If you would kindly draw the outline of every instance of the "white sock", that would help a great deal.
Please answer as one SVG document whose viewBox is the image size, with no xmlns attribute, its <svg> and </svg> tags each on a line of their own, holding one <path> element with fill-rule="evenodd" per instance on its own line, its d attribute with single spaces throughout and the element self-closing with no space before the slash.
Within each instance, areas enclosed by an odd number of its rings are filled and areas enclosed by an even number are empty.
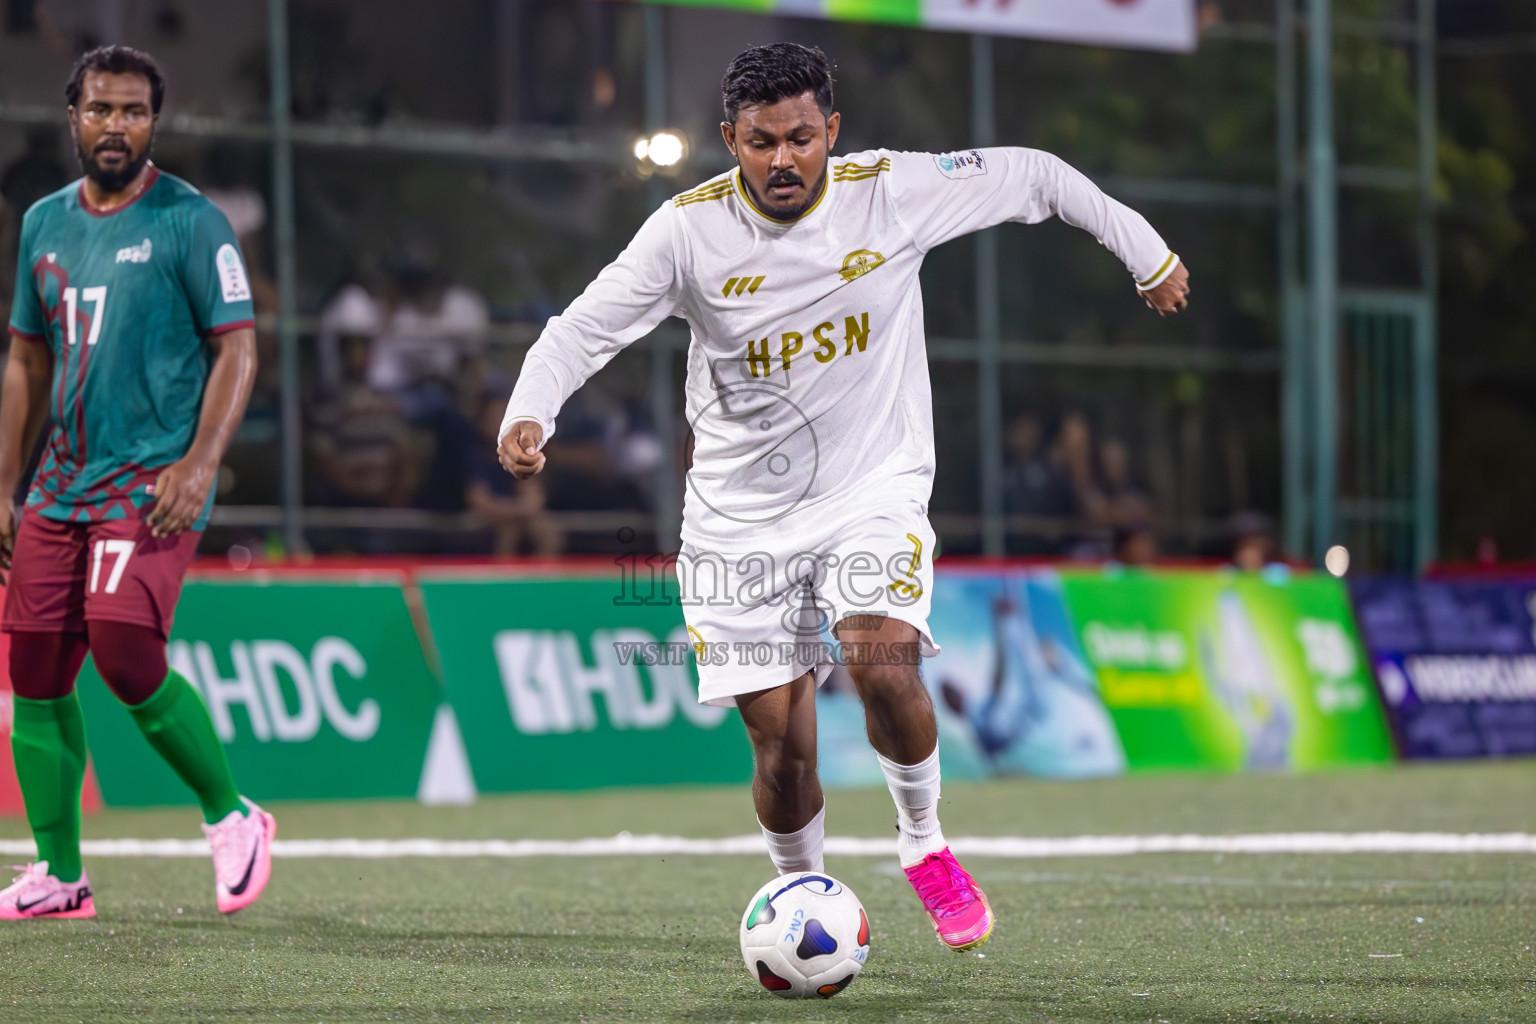
<svg viewBox="0 0 1536 1024">
<path fill-rule="evenodd" d="M 903 869 L 919 864 L 928 854 L 942 851 L 947 845 L 939 824 L 937 809 L 940 793 L 940 776 L 939 753 L 937 747 L 930 756 L 918 764 L 905 767 L 876 753 L 896 805 L 898 817 L 898 854 Z"/>
<path fill-rule="evenodd" d="M 797 832 L 781 834 L 773 832 L 759 824 L 767 844 L 770 856 L 775 868 L 781 875 L 793 872 L 806 871 L 825 872 L 823 853 L 825 833 L 825 804 L 808 823 Z"/>
</svg>

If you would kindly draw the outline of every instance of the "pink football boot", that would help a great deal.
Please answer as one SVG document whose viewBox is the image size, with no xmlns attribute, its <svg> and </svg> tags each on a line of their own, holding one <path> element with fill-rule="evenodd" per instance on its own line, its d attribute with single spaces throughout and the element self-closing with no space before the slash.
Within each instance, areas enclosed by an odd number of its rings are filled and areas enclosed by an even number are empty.
<svg viewBox="0 0 1536 1024">
<path fill-rule="evenodd" d="M 918 864 L 904 870 L 933 923 L 938 937 L 943 944 L 956 951 L 968 950 L 988 941 L 994 924 L 994 918 L 985 894 L 947 848 L 928 855 Z"/>
<path fill-rule="evenodd" d="M 245 816 L 235 810 L 215 825 L 202 825 L 211 848 L 216 878 L 216 902 L 220 913 L 232 914 L 252 904 L 261 894 L 269 879 L 271 871 L 271 848 L 276 829 L 274 817 L 249 800 L 243 798 L 249 812 Z"/>
<path fill-rule="evenodd" d="M 0 892 L 0 920 L 20 920 L 45 918 L 64 919 L 94 918 L 96 914 L 89 881 L 83 872 L 76 882 L 66 883 L 51 875 L 47 861 L 39 861 L 17 869 L 23 872 L 12 884 Z"/>
</svg>

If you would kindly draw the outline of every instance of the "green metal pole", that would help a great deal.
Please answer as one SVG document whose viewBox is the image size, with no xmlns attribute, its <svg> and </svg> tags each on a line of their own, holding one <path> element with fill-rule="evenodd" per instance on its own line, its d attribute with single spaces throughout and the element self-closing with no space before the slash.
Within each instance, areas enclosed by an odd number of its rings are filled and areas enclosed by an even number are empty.
<svg viewBox="0 0 1536 1024">
<path fill-rule="evenodd" d="M 293 163 L 289 57 L 286 0 L 269 0 L 270 100 L 272 127 L 273 218 L 274 246 L 277 276 L 281 398 L 281 471 L 285 548 L 290 555 L 307 552 L 302 521 L 302 426 L 300 402 L 298 353 Z"/>
<path fill-rule="evenodd" d="M 1418 0 L 1418 134 L 1420 197 L 1421 286 L 1424 293 L 1423 323 L 1419 324 L 1419 349 L 1415 354 L 1415 421 L 1417 425 L 1415 488 L 1415 566 L 1420 571 L 1436 559 L 1438 548 L 1438 461 L 1439 451 L 1437 382 L 1438 314 L 1438 258 L 1436 201 L 1437 147 L 1437 89 L 1436 0 Z"/>
<path fill-rule="evenodd" d="M 659 551 L 667 552 L 679 550 L 681 514 L 677 458 L 678 444 L 674 431 L 675 395 L 672 373 L 673 347 L 660 336 L 653 336 L 651 351 L 651 408 L 653 424 L 663 455 L 655 480 L 655 543 Z M 645 55 L 644 68 L 644 109 L 646 130 L 653 133 L 666 127 L 666 79 L 665 10 L 660 7 L 646 7 L 643 13 Z M 654 208 L 666 200 L 666 187 L 661 179 L 653 178 L 648 186 L 650 205 Z"/>
<path fill-rule="evenodd" d="M 976 283 L 976 308 L 978 339 L 977 386 L 978 418 L 978 447 L 983 553 L 995 557 L 1005 553 L 1005 529 L 1002 484 L 1003 473 L 1001 391 L 998 233 L 996 228 L 975 234 Z M 995 144 L 995 82 L 993 40 L 987 35 L 973 35 L 972 40 L 972 145 L 985 148 Z"/>
<path fill-rule="evenodd" d="M 1312 553 L 1317 564 L 1335 540 L 1338 439 L 1338 313 L 1337 172 L 1333 125 L 1331 0 L 1308 0 L 1308 98 L 1309 102 L 1308 187 L 1310 322 L 1314 403 L 1312 409 L 1313 434 Z"/>
<path fill-rule="evenodd" d="M 645 54 L 643 87 L 644 91 L 644 112 L 647 129 L 653 131 L 665 127 L 666 115 L 665 9 L 659 6 L 648 6 L 642 11 Z"/>
<path fill-rule="evenodd" d="M 1285 552 L 1299 556 L 1307 550 L 1307 474 L 1309 443 L 1308 402 L 1309 380 L 1305 322 L 1305 299 L 1299 280 L 1300 231 L 1296 54 L 1296 0 L 1276 0 L 1276 50 L 1278 238 L 1280 339 L 1282 350 L 1282 430 L 1283 448 L 1282 541 Z"/>
</svg>

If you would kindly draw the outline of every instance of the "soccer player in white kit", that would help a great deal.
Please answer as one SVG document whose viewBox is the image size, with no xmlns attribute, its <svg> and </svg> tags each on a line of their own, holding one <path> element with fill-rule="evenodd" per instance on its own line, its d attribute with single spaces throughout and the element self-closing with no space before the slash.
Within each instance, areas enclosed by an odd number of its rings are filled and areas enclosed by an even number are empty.
<svg viewBox="0 0 1536 1024">
<path fill-rule="evenodd" d="M 867 730 L 896 804 L 899 857 L 943 944 L 962 951 L 987 940 L 994 922 L 985 894 L 949 851 L 936 816 L 940 782 L 935 715 L 918 663 L 940 649 L 928 629 L 934 535 L 926 517 L 935 464 L 919 273 L 926 252 L 955 237 L 1008 221 L 1037 223 L 1054 215 L 1091 233 L 1124 263 L 1146 304 L 1165 316 L 1185 308 L 1187 271 L 1149 224 L 1053 155 L 1025 148 L 996 148 L 937 154 L 874 150 L 833 159 L 841 116 L 833 111 L 831 66 L 821 50 L 781 43 L 747 49 L 732 62 L 723 80 L 723 137 L 738 167 L 666 202 L 565 313 L 551 319 L 526 359 L 501 428 L 500 459 L 519 478 L 539 472 L 563 402 L 616 353 L 674 314 L 691 325 L 685 408 L 695 436 L 677 565 L 678 593 L 698 662 L 701 702 L 737 706 L 755 751 L 754 802 L 777 871 L 823 870 L 824 802 L 817 774 L 815 691 L 837 661 L 846 665 L 866 709 Z"/>
</svg>

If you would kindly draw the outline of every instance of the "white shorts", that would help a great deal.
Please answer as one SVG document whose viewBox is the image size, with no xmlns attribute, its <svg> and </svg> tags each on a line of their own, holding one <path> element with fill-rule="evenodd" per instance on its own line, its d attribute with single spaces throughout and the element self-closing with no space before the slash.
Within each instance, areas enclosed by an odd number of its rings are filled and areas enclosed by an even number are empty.
<svg viewBox="0 0 1536 1024">
<path fill-rule="evenodd" d="M 842 654 L 831 627 L 850 616 L 887 616 L 913 625 L 920 633 L 920 656 L 931 657 L 940 652 L 927 627 L 933 577 L 931 557 L 935 536 L 921 504 L 906 499 L 883 508 L 844 508 L 834 517 L 819 509 L 807 519 L 816 529 L 805 531 L 792 546 L 781 541 L 756 549 L 750 537 L 728 551 L 710 550 L 685 540 L 678 559 L 679 597 L 698 665 L 700 703 L 733 706 L 738 696 L 786 684 L 810 671 L 820 687 Z"/>
</svg>

